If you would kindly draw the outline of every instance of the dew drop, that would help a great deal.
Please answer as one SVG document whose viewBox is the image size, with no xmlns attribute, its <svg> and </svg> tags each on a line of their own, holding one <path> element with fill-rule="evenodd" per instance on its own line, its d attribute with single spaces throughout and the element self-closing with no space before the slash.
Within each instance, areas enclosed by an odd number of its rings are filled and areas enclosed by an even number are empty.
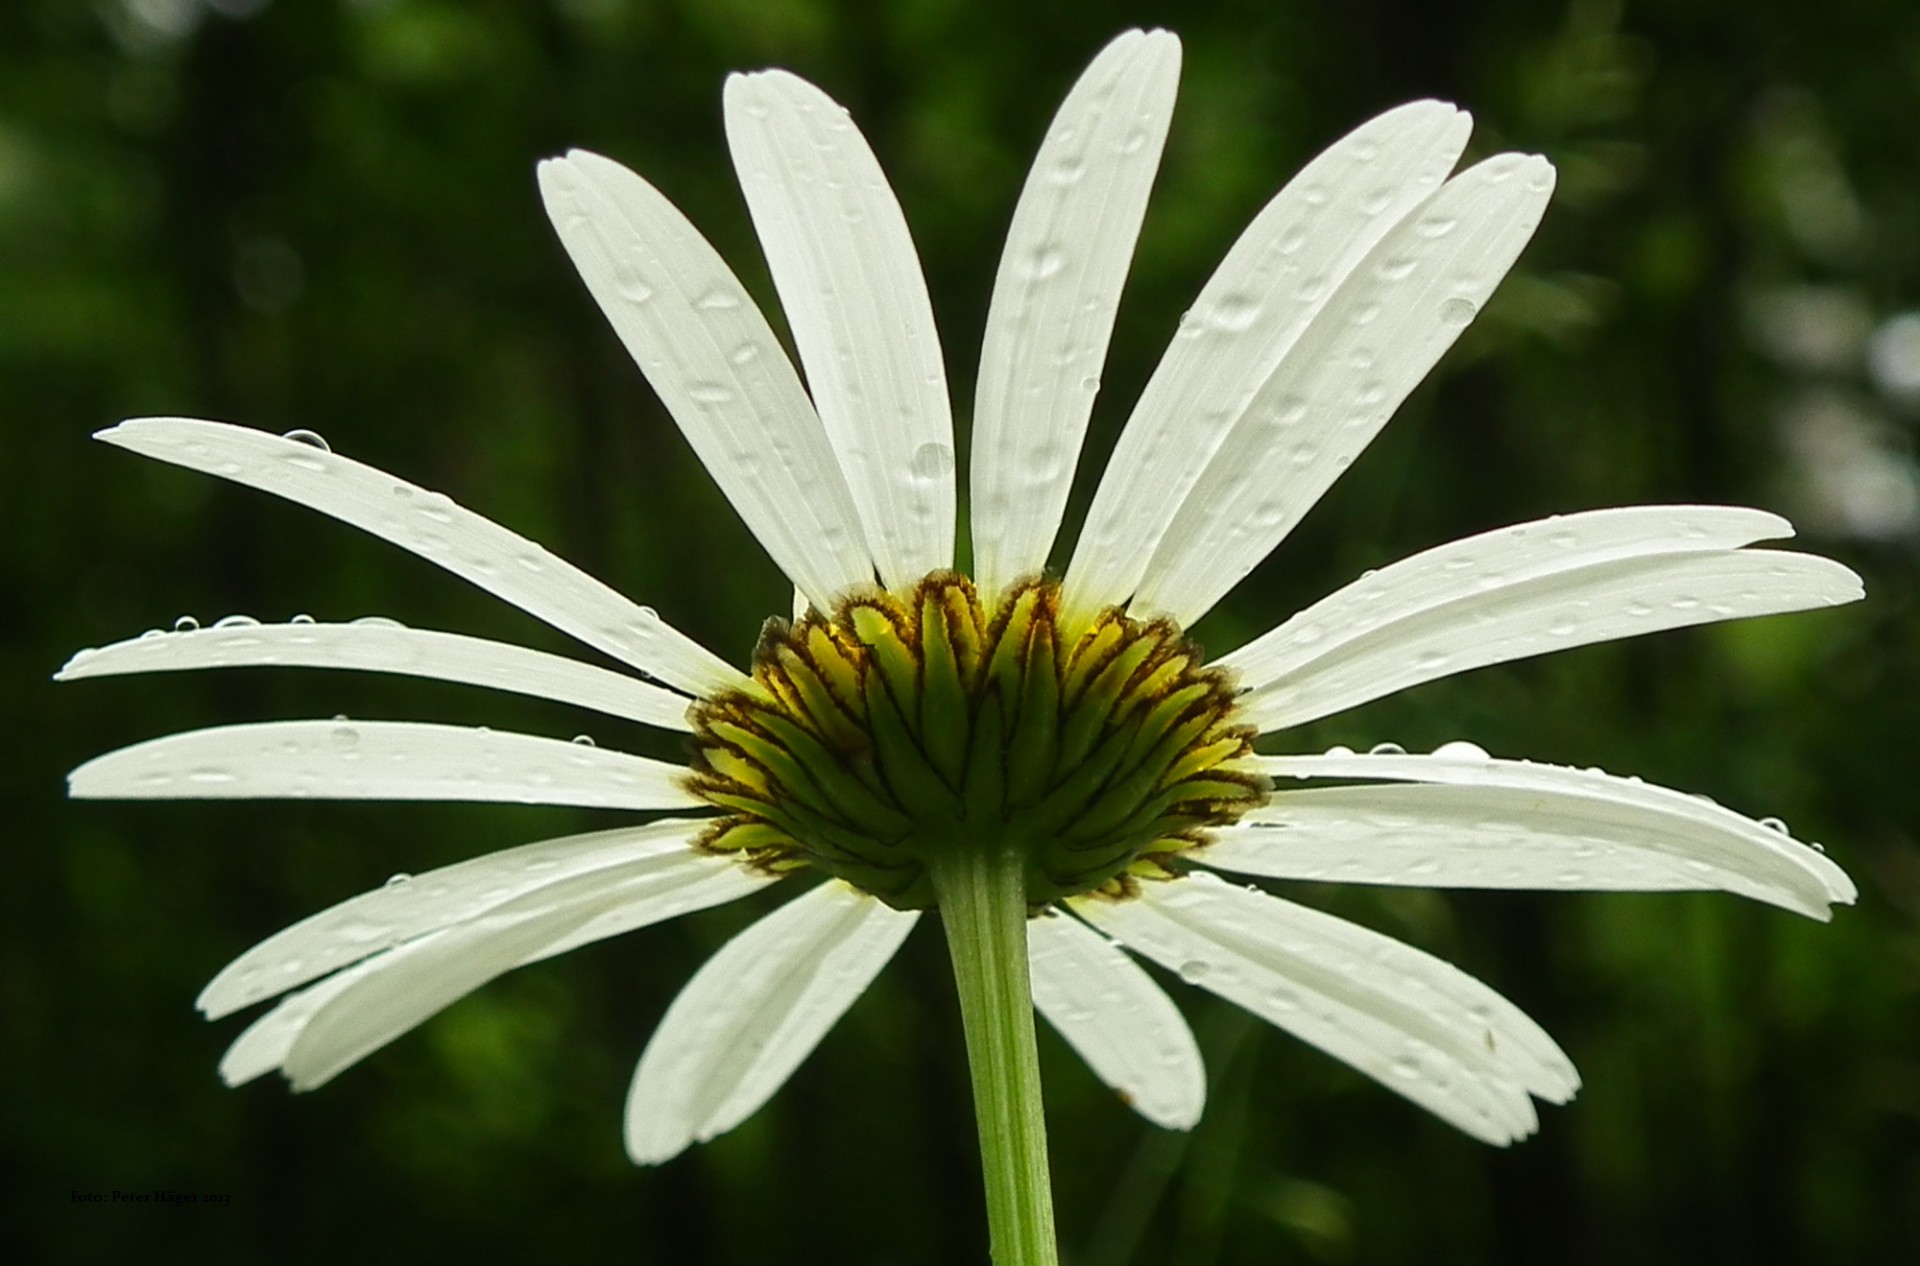
<svg viewBox="0 0 1920 1266">
<path fill-rule="evenodd" d="M 316 623 L 315 619 L 312 615 L 305 613 L 297 613 L 290 617 L 289 623 L 296 625 L 312 625 Z"/>
<path fill-rule="evenodd" d="M 1062 186 L 1072 185 L 1080 180 L 1085 170 L 1085 163 L 1083 158 L 1077 155 L 1067 155 L 1053 165 L 1048 172 L 1048 178 L 1051 183 Z"/>
<path fill-rule="evenodd" d="M 173 628 L 174 632 L 189 632 L 198 630 L 200 626 L 198 620 L 190 615 L 181 615 L 174 621 Z"/>
<path fill-rule="evenodd" d="M 1782 835 L 1791 834 L 1788 825 L 1783 819 L 1776 817 L 1767 817 L 1759 820 L 1761 826 Z"/>
<path fill-rule="evenodd" d="M 1445 668 L 1451 662 L 1452 656 L 1447 653 L 1435 650 L 1430 650 L 1419 653 L 1414 660 L 1414 667 L 1423 672 L 1435 672 Z"/>
<path fill-rule="evenodd" d="M 619 296 L 629 302 L 638 304 L 649 302 L 654 293 L 653 288 L 629 261 L 616 267 L 615 279 L 616 289 Z"/>
<path fill-rule="evenodd" d="M 385 882 L 384 887 L 390 889 L 402 887 L 412 882 L 412 875 L 402 872 L 390 876 Z"/>
<path fill-rule="evenodd" d="M 1377 756 L 1390 755 L 1401 755 L 1406 754 L 1406 750 L 1402 745 L 1392 742 L 1383 742 L 1375 745 L 1369 749 L 1369 754 Z"/>
<path fill-rule="evenodd" d="M 590 734 L 580 734 L 572 737 L 571 742 L 576 745 L 586 747 L 597 747 L 597 743 Z"/>
<path fill-rule="evenodd" d="M 720 383 L 704 380 L 688 384 L 688 396 L 697 403 L 710 406 L 725 404 L 735 397 L 731 389 Z"/>
<path fill-rule="evenodd" d="M 1413 272 L 1417 265 L 1417 259 L 1410 255 L 1397 255 L 1382 261 L 1375 267 L 1375 274 L 1381 281 L 1394 282 L 1403 280 Z"/>
<path fill-rule="evenodd" d="M 1065 253 L 1056 245 L 1048 244 L 1036 248 L 1027 254 L 1023 262 L 1023 273 L 1028 280 L 1043 280 L 1057 275 L 1065 267 Z"/>
<path fill-rule="evenodd" d="M 1492 759 L 1487 750 L 1470 741 L 1456 740 L 1440 745 L 1431 754 L 1438 759 L 1472 762 L 1485 762 Z"/>
<path fill-rule="evenodd" d="M 1555 618 L 1548 624 L 1547 629 L 1548 634 L 1555 637 L 1564 637 L 1572 635 L 1577 630 L 1577 622 L 1568 616 L 1560 616 Z"/>
<path fill-rule="evenodd" d="M 142 632 L 139 636 L 140 640 L 145 640 L 164 637 L 165 635 L 164 631 L 158 628 L 151 628 Z"/>
<path fill-rule="evenodd" d="M 696 301 L 696 308 L 709 311 L 725 311 L 737 309 L 742 305 L 738 296 L 724 289 L 716 289 L 706 293 Z"/>
<path fill-rule="evenodd" d="M 1212 968 L 1211 964 L 1203 960 L 1195 959 L 1182 962 L 1178 968 L 1178 974 L 1181 979 L 1191 984 L 1196 984 L 1209 974 Z"/>
<path fill-rule="evenodd" d="M 1438 315 L 1442 324 L 1454 328 L 1464 327 L 1474 320 L 1478 312 L 1477 305 L 1470 300 L 1460 297 L 1454 297 L 1443 302 Z"/>
<path fill-rule="evenodd" d="M 915 478 L 929 481 L 943 478 L 954 470 L 954 455 L 950 446 L 936 442 L 929 442 L 920 445 L 914 452 L 909 465 Z"/>
<path fill-rule="evenodd" d="M 729 356 L 730 362 L 735 365 L 744 365 L 757 358 L 760 353 L 759 347 L 750 342 L 744 342 L 733 349 Z"/>
<path fill-rule="evenodd" d="M 325 452 L 332 451 L 327 441 L 319 433 L 306 429 L 294 429 L 282 434 L 281 438 L 295 442 Z"/>
<path fill-rule="evenodd" d="M 258 626 L 260 622 L 256 619 L 250 616 L 242 614 L 233 614 L 222 618 L 216 621 L 213 627 L 217 629 L 224 629 L 240 627 L 253 627 Z"/>
<path fill-rule="evenodd" d="M 1226 332 L 1238 332 L 1247 330 L 1254 324 L 1260 314 L 1261 305 L 1257 297 L 1242 293 L 1233 293 L 1222 297 L 1209 312 L 1207 320 L 1211 328 Z"/>
<path fill-rule="evenodd" d="M 1424 238 L 1436 239 L 1446 236 L 1456 228 L 1459 222 L 1457 217 L 1435 215 L 1423 217 L 1415 223 L 1415 231 Z"/>
</svg>

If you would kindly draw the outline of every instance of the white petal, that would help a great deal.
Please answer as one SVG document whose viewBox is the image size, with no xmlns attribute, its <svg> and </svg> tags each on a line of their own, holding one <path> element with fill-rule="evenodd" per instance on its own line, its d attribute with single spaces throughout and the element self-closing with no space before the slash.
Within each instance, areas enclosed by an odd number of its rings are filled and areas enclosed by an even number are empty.
<svg viewBox="0 0 1920 1266">
<path fill-rule="evenodd" d="M 1066 914 L 1048 914 L 1027 921 L 1032 998 L 1037 1008 L 1098 1076 L 1146 1119 L 1171 1130 L 1189 1130 L 1199 1121 L 1205 1101 L 1205 1070 L 1197 1044 L 1178 1008 L 1152 979 L 1111 941 Z"/>
<path fill-rule="evenodd" d="M 558 629 L 677 688 L 703 696 L 744 685 L 743 675 L 662 621 L 651 608 L 640 607 L 543 548 L 433 492 L 311 444 L 229 424 L 186 418 L 141 418 L 98 432 L 94 438 L 167 462 L 222 477 L 281 496 L 341 520 L 410 551 L 546 621 Z"/>
<path fill-rule="evenodd" d="M 1532 1133 L 1538 1123 L 1528 1094 L 1563 1103 L 1580 1084 L 1571 1064 L 1550 1037 L 1512 1004 L 1480 982 L 1431 955 L 1363 928 L 1253 890 L 1239 889 L 1203 872 L 1170 883 L 1143 883 L 1139 898 L 1119 902 L 1087 897 L 1072 903 L 1075 910 L 1129 947 L 1333 1055 L 1476 1137 L 1499 1146 Z"/>
<path fill-rule="evenodd" d="M 110 752 L 75 769 L 69 777 L 69 794 L 76 798 L 139 799 L 243 799 L 262 798 L 486 801 L 644 810 L 706 806 L 682 786 L 686 771 L 679 766 L 583 744 L 513 733 L 422 723 L 335 720 L 256 723 L 206 729 L 163 737 Z"/>
<path fill-rule="evenodd" d="M 222 1074 L 233 1084 L 280 1066 L 298 1091 L 317 1087 L 503 972 L 597 938 L 581 935 L 591 927 L 609 927 L 616 916 L 623 931 L 737 898 L 756 885 L 724 874 L 739 869 L 721 860 L 714 866 L 690 868 L 674 857 L 652 857 L 543 881 L 460 921 L 364 959 L 311 989 L 289 997 L 240 1037 L 222 1064 Z"/>
<path fill-rule="evenodd" d="M 1173 111 L 1180 63 L 1180 41 L 1168 31 L 1123 33 L 1103 50 L 1077 82 L 1049 127 L 1015 209 L 987 317 L 975 401 L 969 494 L 974 578 L 989 603 L 1006 584 L 1044 568 L 1060 524 L 1107 351 L 1120 297 Z"/>
<path fill-rule="evenodd" d="M 1402 106 L 1363 125 L 1316 158 L 1267 205 L 1235 244 L 1186 315 L 1133 412 L 1100 484 L 1068 570 L 1066 596 L 1071 612 L 1083 615 L 1125 601 L 1136 589 L 1155 548 L 1207 462 L 1250 405 L 1256 392 L 1343 280 L 1387 231 L 1433 193 L 1459 156 L 1471 126 L 1468 116 L 1443 103 L 1426 101 Z"/>
<path fill-rule="evenodd" d="M 1858 892 L 1846 874 L 1824 854 L 1775 829 L 1699 797 L 1600 772 L 1494 758 L 1469 745 L 1452 745 L 1432 755 L 1331 755 L 1260 758 L 1261 769 L 1277 780 L 1296 778 L 1374 779 L 1439 784 L 1422 788 L 1348 787 L 1334 793 L 1281 791 L 1253 820 L 1295 825 L 1303 839 L 1298 848 L 1287 840 L 1296 831 L 1249 828 L 1223 837 L 1222 848 L 1200 855 L 1210 864 L 1264 874 L 1429 886 L 1520 887 L 1587 889 L 1720 889 L 1826 921 L 1831 903 L 1852 903 Z M 1293 858 L 1313 869 L 1315 853 L 1333 869 L 1324 874 L 1292 873 Z"/>
<path fill-rule="evenodd" d="M 1275 547 L 1372 438 L 1476 315 L 1534 233 L 1553 188 L 1553 168 L 1538 157 L 1502 153 L 1463 172 L 1384 236 L 1342 282 L 1257 392 L 1179 508 L 1150 560 L 1134 601 L 1140 609 L 1192 624 Z"/>
<path fill-rule="evenodd" d="M 666 728 L 687 731 L 689 698 L 625 675 L 531 649 L 450 633 L 407 628 L 386 622 L 358 621 L 350 623 L 225 624 L 188 631 L 153 633 L 76 654 L 55 676 L 62 681 L 109 675 L 237 666 L 321 667 L 396 673 L 481 686 L 544 698 Z"/>
<path fill-rule="evenodd" d="M 745 1120 L 773 1094 L 891 958 L 918 918 L 917 913 L 896 911 L 839 881 L 828 881 L 775 911 L 732 939 L 702 967 L 670 1007 L 639 1062 L 626 1107 L 626 1147 L 637 1164 L 661 1163 L 696 1141 L 710 1140 Z"/>
<path fill-rule="evenodd" d="M 761 312 L 727 264 L 682 213 L 641 177 L 605 157 L 578 150 L 539 165 L 540 186 L 550 218 L 582 277 L 621 339 L 723 492 L 778 566 L 824 610 L 847 585 L 871 582 L 871 564 L 851 498 L 819 421 L 791 364 Z"/>
<path fill-rule="evenodd" d="M 270 936 L 229 964 L 204 989 L 195 1005 L 211 1020 L 300 985 L 424 934 L 472 919 L 504 904 L 581 874 L 596 873 L 607 883 L 645 875 L 650 883 L 644 894 L 631 894 L 622 909 L 655 922 L 746 894 L 771 880 L 725 859 L 689 849 L 686 842 L 707 825 L 701 820 L 671 819 L 642 826 L 567 837 L 495 852 L 412 877 L 398 877 L 383 887 L 348 899 Z"/>
<path fill-rule="evenodd" d="M 1586 644 L 1698 624 L 1836 605 L 1862 597 L 1860 579 L 1844 566 L 1823 558 L 1776 550 L 1667 553 L 1612 559 L 1528 577 L 1487 576 L 1454 600 L 1403 608 L 1389 585 L 1376 588 L 1379 606 L 1352 622 L 1331 623 L 1315 607 L 1282 627 L 1280 646 L 1293 645 L 1278 673 L 1241 700 L 1242 717 L 1263 732 L 1316 719 L 1439 677 Z M 1325 632 L 1324 645 L 1298 646 L 1299 636 Z M 1338 593 L 1329 602 L 1349 608 Z"/>
<path fill-rule="evenodd" d="M 941 351 L 920 263 L 898 204 L 870 148 L 843 108 L 816 87 L 783 70 L 729 76 L 725 92 L 726 129 L 734 163 L 800 355 L 818 414 L 837 456 L 883 583 L 898 588 L 952 562 L 955 505 L 954 442 Z"/>
<path fill-rule="evenodd" d="M 1791 537 L 1794 530 L 1784 518 L 1759 510 L 1735 507 L 1658 505 L 1603 509 L 1521 523 L 1443 544 L 1368 573 L 1215 663 L 1236 673 L 1242 690 L 1254 694 L 1356 636 L 1412 618 L 1472 595 L 1543 579 L 1599 563 L 1663 554 L 1731 550 L 1758 541 Z"/>
</svg>

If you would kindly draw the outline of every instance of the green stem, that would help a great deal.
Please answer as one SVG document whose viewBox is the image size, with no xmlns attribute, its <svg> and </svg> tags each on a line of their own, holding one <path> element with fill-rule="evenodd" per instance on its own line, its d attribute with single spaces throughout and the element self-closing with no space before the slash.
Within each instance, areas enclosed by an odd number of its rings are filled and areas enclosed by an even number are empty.
<svg viewBox="0 0 1920 1266">
<path fill-rule="evenodd" d="M 1058 1262 L 1027 957 L 1025 856 L 1012 850 L 963 848 L 941 850 L 928 864 L 948 942 L 963 1019 L 984 1171 L 992 1259 L 996 1266 L 1055 1266 Z"/>
</svg>

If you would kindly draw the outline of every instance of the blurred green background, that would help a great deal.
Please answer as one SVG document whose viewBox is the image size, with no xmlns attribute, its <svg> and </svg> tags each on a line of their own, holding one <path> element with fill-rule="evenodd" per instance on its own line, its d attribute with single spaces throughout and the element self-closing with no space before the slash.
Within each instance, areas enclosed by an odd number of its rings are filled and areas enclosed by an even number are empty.
<svg viewBox="0 0 1920 1266">
<path fill-rule="evenodd" d="M 485 723 L 675 755 L 673 742 L 536 702 L 399 679 L 249 670 L 52 685 L 66 655 L 176 618 L 380 615 L 568 651 L 560 636 L 413 558 L 275 499 L 87 442 L 121 416 L 174 412 L 324 434 L 337 449 L 449 494 L 556 549 L 738 662 L 788 591 L 681 442 L 571 271 L 537 204 L 532 163 L 575 144 L 612 154 L 657 182 L 765 295 L 771 294 L 723 148 L 718 95 L 726 72 L 774 64 L 805 74 L 852 107 L 893 178 L 925 258 L 958 401 L 968 401 L 990 276 L 1027 159 L 1076 71 L 1122 26 L 1168 24 L 1186 40 L 1182 102 L 1122 313 L 1077 504 L 1184 306 L 1253 211 L 1317 148 L 1391 103 L 1436 94 L 1477 112 L 1476 148 L 1544 151 L 1563 173 L 1545 228 L 1480 323 L 1296 535 L 1198 631 L 1225 649 L 1367 568 L 1463 533 L 1557 511 L 1658 500 L 1752 503 L 1792 515 L 1807 545 L 1863 572 L 1871 600 L 1856 608 L 1607 645 L 1446 680 L 1268 743 L 1273 750 L 1472 739 L 1498 753 L 1595 765 L 1704 793 L 1826 843 L 1863 890 L 1829 927 L 1723 897 L 1308 891 L 1305 897 L 1444 955 L 1511 994 L 1559 1037 L 1587 1078 L 1582 1095 L 1510 1152 L 1480 1147 L 1316 1052 L 1181 988 L 1213 1075 L 1210 1112 L 1189 1138 L 1145 1127 L 1043 1033 L 1062 1242 L 1073 1263 L 1920 1261 L 1920 777 L 1915 769 L 1920 310 L 1920 7 L 1877 1 L 1091 4 L 822 0 L 9 0 L 0 10 L 0 536 L 4 556 L 7 851 L 0 1007 L 7 1033 L 7 1238 L 39 1260 L 982 1263 L 986 1253 L 956 1012 L 937 929 L 928 925 L 770 1107 L 729 1137 L 649 1172 L 624 1161 L 617 1121 L 632 1063 L 668 1001 L 708 952 L 778 897 L 647 931 L 505 977 L 316 1094 L 219 1086 L 213 1066 L 241 1023 L 202 1024 L 189 1007 L 201 983 L 254 939 L 393 874 L 615 820 L 586 812 L 479 806 L 65 803 L 63 772 L 107 748 L 197 725 L 336 714 Z M 227 1207 L 95 1206 L 72 1191 L 227 1192 Z"/>
</svg>

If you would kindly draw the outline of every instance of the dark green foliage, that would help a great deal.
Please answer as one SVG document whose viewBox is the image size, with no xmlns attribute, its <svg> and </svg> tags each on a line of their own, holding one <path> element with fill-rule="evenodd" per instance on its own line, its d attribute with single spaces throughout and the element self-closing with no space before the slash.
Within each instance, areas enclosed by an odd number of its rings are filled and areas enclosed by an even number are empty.
<svg viewBox="0 0 1920 1266">
<path fill-rule="evenodd" d="M 1182 104 L 1125 302 L 1073 514 L 1184 306 L 1254 209 L 1316 148 L 1390 103 L 1437 94 L 1478 112 L 1477 146 L 1542 150 L 1564 174 L 1544 230 L 1481 322 L 1300 530 L 1196 632 L 1224 650 L 1365 569 L 1463 533 L 1562 510 L 1663 499 L 1774 507 L 1867 578 L 1867 605 L 1600 647 L 1446 680 L 1316 726 L 1296 746 L 1471 739 L 1496 752 L 1599 766 L 1704 793 L 1823 841 L 1861 884 L 1862 902 L 1825 928 L 1728 897 L 1306 892 L 1307 898 L 1444 955 L 1513 996 L 1562 1040 L 1587 1084 L 1527 1145 L 1488 1151 L 1302 1045 L 1181 989 L 1211 1063 L 1214 1102 L 1191 1139 L 1144 1127 L 1044 1036 L 1062 1238 L 1075 1263 L 1905 1261 L 1920 1257 L 1920 886 L 1915 526 L 1899 516 L 1916 397 L 1867 372 L 1868 335 L 1920 299 L 1920 9 L 1877 0 L 1390 4 L 1105 4 L 820 0 L 15 0 L 0 7 L 0 549 L 5 552 L 8 843 L 0 1002 L 7 1029 L 8 1234 L 32 1260 L 981 1263 L 985 1240 L 957 1015 L 938 937 L 926 928 L 765 1113 L 657 1172 L 626 1164 L 617 1113 L 645 1035 L 704 955 L 764 907 L 724 909 L 545 963 L 500 981 L 313 1096 L 219 1086 L 213 1066 L 240 1023 L 201 1024 L 188 1005 L 204 980 L 257 937 L 393 874 L 599 824 L 607 815 L 477 806 L 66 804 L 63 771 L 110 747 L 200 724 L 341 714 L 510 726 L 677 756 L 675 743 L 544 703 L 401 679 L 247 670 L 51 685 L 67 653 L 193 614 L 386 616 L 567 651 L 558 635 L 399 552 L 269 498 L 88 443 L 87 433 L 130 415 L 174 412 L 325 434 L 335 447 L 485 511 L 615 585 L 737 663 L 789 592 L 679 438 L 576 279 L 537 205 L 534 160 L 579 144 L 627 161 L 683 205 L 764 299 L 770 292 L 721 141 L 724 73 L 775 63 L 812 78 L 852 108 L 893 177 L 925 259 L 962 416 L 1000 241 L 1031 152 L 1072 76 L 1122 25 L 1167 22 L 1187 41 Z M 224 1208 L 86 1203 L 72 1193 L 228 1193 Z"/>
</svg>

